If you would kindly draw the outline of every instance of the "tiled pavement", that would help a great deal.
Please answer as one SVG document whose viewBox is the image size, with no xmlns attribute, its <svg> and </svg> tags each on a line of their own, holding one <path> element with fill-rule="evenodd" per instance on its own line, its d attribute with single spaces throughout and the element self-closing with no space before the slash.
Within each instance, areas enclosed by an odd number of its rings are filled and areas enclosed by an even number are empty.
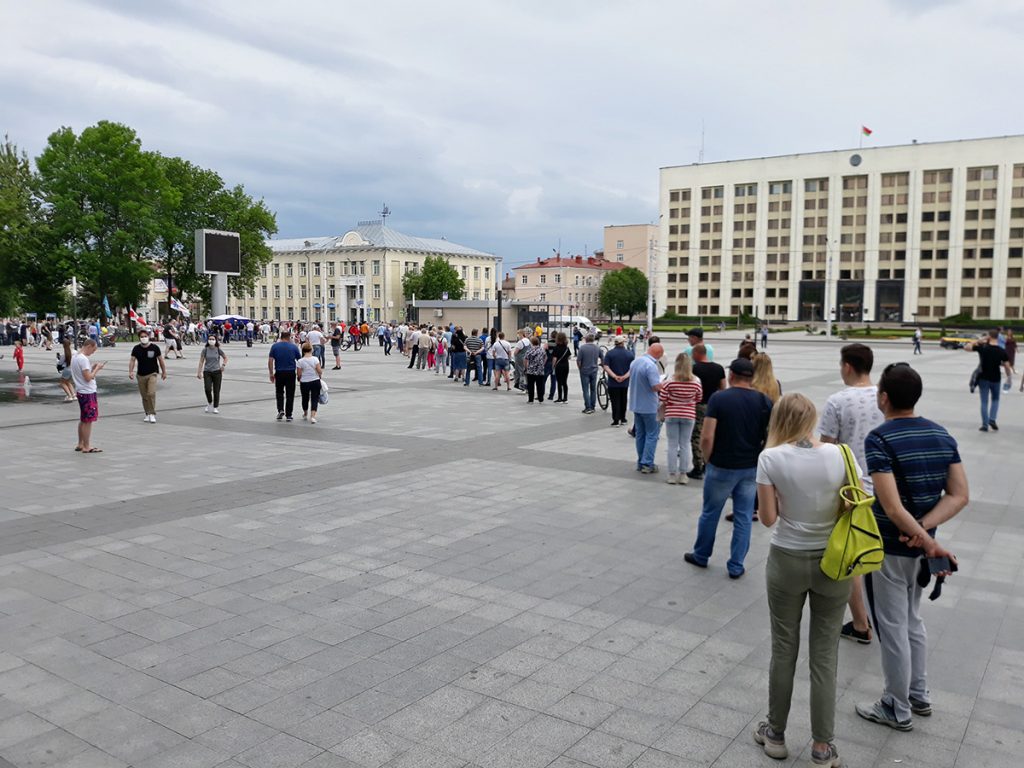
<svg viewBox="0 0 1024 768">
<path fill-rule="evenodd" d="M 728 581 L 720 552 L 705 573 L 680 561 L 694 534 L 700 486 L 676 487 L 633 473 L 631 442 L 601 414 L 583 417 L 575 381 L 569 406 L 527 406 L 518 395 L 462 388 L 369 350 L 347 355 L 319 425 L 276 423 L 264 380 L 265 349 L 233 345 L 221 415 L 205 415 L 191 358 L 170 363 L 173 376 L 160 390 L 160 424 L 143 424 L 132 388 L 117 385 L 127 350 L 108 350 L 97 442 L 104 454 L 73 455 L 74 408 L 55 401 L 48 356 L 29 349 L 30 400 L 0 405 L 0 439 L 6 464 L 0 526 L 0 765 L 117 768 L 425 767 L 680 768 L 778 765 L 754 747 L 748 732 L 764 713 L 769 645 L 763 578 L 768 532 L 756 530 L 745 579 Z M 1021 394 L 1006 397 L 999 434 L 976 433 L 975 400 L 966 393 L 968 354 L 930 350 L 918 363 L 927 380 L 924 413 L 948 425 L 960 441 L 972 485 L 972 504 L 943 534 L 962 560 L 939 602 L 926 604 L 936 715 L 917 719 L 913 733 L 893 733 L 857 719 L 852 705 L 879 693 L 878 648 L 842 645 L 836 743 L 850 766 L 1017 766 L 1024 743 L 1024 553 Z M 772 350 L 785 389 L 804 391 L 820 403 L 837 385 L 835 346 L 776 336 Z M 791 765 L 809 763 L 806 664 L 803 659 L 790 726 Z M 879 365 L 907 356 L 904 347 L 878 346 Z M 5 359 L 0 385 L 14 379 Z"/>
</svg>

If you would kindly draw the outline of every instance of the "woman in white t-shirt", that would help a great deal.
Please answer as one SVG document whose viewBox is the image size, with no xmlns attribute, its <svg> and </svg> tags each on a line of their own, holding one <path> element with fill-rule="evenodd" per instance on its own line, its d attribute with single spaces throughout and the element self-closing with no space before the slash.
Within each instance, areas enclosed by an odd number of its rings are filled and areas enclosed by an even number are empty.
<svg viewBox="0 0 1024 768">
<path fill-rule="evenodd" d="M 780 760 L 788 755 L 784 735 L 788 719 L 800 640 L 800 627 L 805 601 L 810 603 L 809 648 L 812 761 L 815 765 L 837 766 L 841 764 L 833 741 L 835 716 L 837 648 L 846 603 L 850 592 L 850 581 L 833 581 L 820 570 L 820 561 L 838 516 L 839 491 L 846 482 L 845 464 L 838 445 L 820 442 L 813 436 L 818 419 L 815 407 L 805 395 L 793 393 L 783 396 L 772 410 L 766 449 L 760 454 L 756 476 L 760 520 L 767 528 L 775 524 L 766 569 L 767 595 L 771 621 L 772 651 L 769 679 L 769 719 L 760 723 L 753 737 L 769 756 Z"/>
<path fill-rule="evenodd" d="M 319 359 L 313 356 L 312 345 L 307 341 L 301 345 L 302 356 L 296 363 L 296 374 L 299 381 L 303 414 L 303 420 L 307 420 L 307 416 L 314 425 L 317 421 L 317 412 L 321 390 L 321 383 L 322 369 Z"/>
</svg>

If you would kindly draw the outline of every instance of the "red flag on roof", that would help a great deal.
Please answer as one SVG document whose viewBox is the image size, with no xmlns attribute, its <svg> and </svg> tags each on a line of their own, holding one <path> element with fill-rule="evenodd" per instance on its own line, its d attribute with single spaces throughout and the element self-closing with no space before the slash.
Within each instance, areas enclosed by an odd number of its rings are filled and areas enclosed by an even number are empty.
<svg viewBox="0 0 1024 768">
<path fill-rule="evenodd" d="M 869 128 L 863 125 L 861 129 L 864 136 L 868 136 L 872 135 L 873 131 Z"/>
</svg>

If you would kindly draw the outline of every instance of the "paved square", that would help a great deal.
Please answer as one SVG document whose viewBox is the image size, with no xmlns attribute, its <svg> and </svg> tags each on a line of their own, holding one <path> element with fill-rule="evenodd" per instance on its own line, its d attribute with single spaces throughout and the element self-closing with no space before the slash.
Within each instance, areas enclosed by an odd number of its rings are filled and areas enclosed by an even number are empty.
<svg viewBox="0 0 1024 768">
<path fill-rule="evenodd" d="M 744 579 L 729 581 L 720 551 L 705 573 L 684 565 L 700 506 L 700 483 L 677 487 L 634 472 L 633 442 L 602 413 L 582 415 L 579 383 L 570 377 L 570 404 L 527 405 L 518 394 L 457 386 L 445 377 L 404 368 L 402 357 L 383 358 L 375 345 L 345 356 L 318 424 L 276 422 L 263 347 L 231 344 L 220 415 L 207 414 L 193 354 L 169 362 L 171 378 L 158 389 L 158 424 L 143 424 L 135 385 L 127 381 L 127 348 L 101 350 L 100 417 L 93 440 L 105 453 L 87 456 L 72 453 L 77 407 L 59 402 L 51 353 L 27 350 L 28 399 L 8 360 L 0 362 L 0 438 L 7 468 L 0 510 L 0 766 L 232 768 L 415 768 L 679 768 L 777 765 L 753 745 L 749 730 L 765 714 L 770 650 L 763 577 L 769 532 L 756 527 Z M 935 716 L 916 719 L 913 733 L 892 733 L 855 717 L 853 703 L 878 695 L 881 683 L 877 646 L 842 644 L 836 741 L 847 766 L 1017 767 L 1024 744 L 1024 482 L 1024 397 L 1015 391 L 1002 399 L 999 433 L 978 434 L 977 400 L 966 391 L 973 355 L 930 348 L 912 361 L 926 379 L 921 412 L 947 426 L 959 441 L 971 484 L 972 503 L 941 534 L 962 561 L 939 601 L 925 604 Z M 803 391 L 820 405 L 838 386 L 838 344 L 778 333 L 770 349 L 785 391 Z M 794 755 L 782 765 L 809 764 L 807 667 L 803 656 L 787 738 Z M 877 344 L 876 367 L 911 357 L 909 344 Z M 724 359 L 737 338 L 710 340 Z"/>
</svg>

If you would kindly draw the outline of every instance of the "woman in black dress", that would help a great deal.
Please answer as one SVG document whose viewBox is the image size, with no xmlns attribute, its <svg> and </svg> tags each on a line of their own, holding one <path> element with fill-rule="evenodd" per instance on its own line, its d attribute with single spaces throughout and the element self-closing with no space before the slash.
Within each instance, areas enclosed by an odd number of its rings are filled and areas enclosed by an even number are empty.
<svg viewBox="0 0 1024 768">
<path fill-rule="evenodd" d="M 568 388 L 567 383 L 570 367 L 569 362 L 571 355 L 566 334 L 559 332 L 556 337 L 551 353 L 551 359 L 553 370 L 557 385 L 557 397 L 554 402 L 567 403 Z"/>
</svg>

